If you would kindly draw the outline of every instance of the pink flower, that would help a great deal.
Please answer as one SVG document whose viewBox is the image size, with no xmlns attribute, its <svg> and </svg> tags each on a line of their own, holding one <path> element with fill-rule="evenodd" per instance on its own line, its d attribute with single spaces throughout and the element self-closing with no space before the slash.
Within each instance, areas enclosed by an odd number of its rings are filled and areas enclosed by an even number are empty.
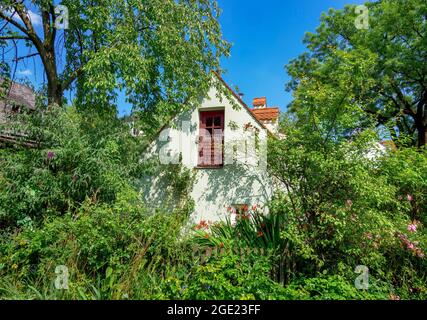
<svg viewBox="0 0 427 320">
<path fill-rule="evenodd" d="M 257 205 L 255 204 L 252 206 L 252 210 L 255 211 L 257 210 Z"/>
<path fill-rule="evenodd" d="M 54 158 L 55 157 L 55 153 L 53 151 L 49 151 L 47 154 L 47 159 L 50 160 Z"/>
<path fill-rule="evenodd" d="M 409 224 L 407 228 L 408 231 L 411 232 L 416 232 L 417 230 L 417 226 L 414 224 Z"/>
<path fill-rule="evenodd" d="M 412 243 L 408 243 L 407 246 L 407 247 L 409 250 L 413 250 L 414 249 L 414 245 Z"/>
<path fill-rule="evenodd" d="M 410 202 L 414 201 L 413 200 L 413 196 L 409 194 L 407 194 L 407 200 Z"/>
</svg>

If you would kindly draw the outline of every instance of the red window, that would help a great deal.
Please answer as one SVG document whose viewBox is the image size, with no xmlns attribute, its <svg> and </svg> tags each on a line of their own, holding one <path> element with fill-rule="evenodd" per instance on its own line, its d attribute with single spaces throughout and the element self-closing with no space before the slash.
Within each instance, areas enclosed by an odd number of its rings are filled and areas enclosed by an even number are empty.
<svg viewBox="0 0 427 320">
<path fill-rule="evenodd" d="M 198 165 L 204 167 L 219 167 L 223 165 L 224 141 L 224 110 L 219 111 L 212 111 L 200 112 L 200 128 L 199 137 L 198 160 Z"/>
</svg>

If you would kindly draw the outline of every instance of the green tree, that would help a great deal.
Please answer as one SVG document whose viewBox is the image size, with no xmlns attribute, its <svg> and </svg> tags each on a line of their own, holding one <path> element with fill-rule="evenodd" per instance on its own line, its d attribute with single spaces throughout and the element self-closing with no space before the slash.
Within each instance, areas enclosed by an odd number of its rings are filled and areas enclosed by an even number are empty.
<svg viewBox="0 0 427 320">
<path fill-rule="evenodd" d="M 366 4 L 367 22 L 366 29 L 357 25 L 361 12 L 355 5 L 348 5 L 342 10 L 329 10 L 328 14 L 322 14 L 320 25 L 314 33 L 307 33 L 304 41 L 310 50 L 289 63 L 287 69 L 292 78 L 287 89 L 297 91 L 295 100 L 291 109 L 296 109 L 318 101 L 317 90 L 327 88 L 339 102 L 335 107 L 345 104 L 353 104 L 355 113 L 361 111 L 359 127 L 363 128 L 366 121 L 373 117 L 378 125 L 389 128 L 391 136 L 397 145 L 409 140 L 409 144 L 423 146 L 427 141 L 427 25 L 427 3 L 422 0 L 384 0 Z"/>
<path fill-rule="evenodd" d="M 94 104 L 102 106 L 114 105 L 119 91 L 124 91 L 129 102 L 137 108 L 145 110 L 158 110 L 161 105 L 163 113 L 174 113 L 185 101 L 187 105 L 199 98 L 207 89 L 211 79 L 210 71 L 218 69 L 220 57 L 228 54 L 229 44 L 223 40 L 218 19 L 220 11 L 215 0 L 177 1 L 171 0 L 65 0 L 60 3 L 68 8 L 68 29 L 57 29 L 54 23 L 62 21 L 55 9 L 56 0 L 33 0 L 29 1 L 3 0 L 0 9 L 0 46 L 20 49 L 16 42 L 23 41 L 34 49 L 28 56 L 15 56 L 16 62 L 30 57 L 39 56 L 46 75 L 48 105 L 62 105 L 64 101 L 64 90 L 76 89 L 77 104 L 85 106 Z M 35 13 L 41 15 L 41 26 L 37 26 L 31 19 Z"/>
</svg>

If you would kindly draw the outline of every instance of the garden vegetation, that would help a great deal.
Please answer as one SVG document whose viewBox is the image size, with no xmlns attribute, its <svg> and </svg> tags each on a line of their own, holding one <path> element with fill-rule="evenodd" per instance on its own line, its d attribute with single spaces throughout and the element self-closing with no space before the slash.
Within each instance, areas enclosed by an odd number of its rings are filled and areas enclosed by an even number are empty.
<svg viewBox="0 0 427 320">
<path fill-rule="evenodd" d="M 242 208 L 234 221 L 234 208 L 228 208 L 229 220 L 212 224 L 203 220 L 192 226 L 188 220 L 194 206 L 189 196 L 194 175 L 179 165 L 167 166 L 144 160 L 144 151 L 163 119 L 181 110 L 178 103 L 209 87 L 210 71 L 218 67 L 217 55 L 206 51 L 208 42 L 225 51 L 216 22 L 214 1 L 198 0 L 196 5 L 173 7 L 181 1 L 161 1 L 169 5 L 158 14 L 167 15 L 172 7 L 179 14 L 201 18 L 192 24 L 196 38 L 187 51 L 185 42 L 174 58 L 167 50 L 160 64 L 150 58 L 135 65 L 116 65 L 104 79 L 92 79 L 106 61 L 121 60 L 120 53 L 107 45 L 115 33 L 112 29 L 93 56 L 87 52 L 81 57 L 82 75 L 77 80 L 81 94 L 69 105 L 42 94 L 35 113 L 14 115 L 3 129 L 26 133 L 26 139 L 37 142 L 37 148 L 26 148 L 13 143 L 0 148 L 0 299 L 351 299 L 427 299 L 427 157 L 421 115 L 426 117 L 426 45 L 425 40 L 427 5 L 422 1 L 380 1 L 369 4 L 372 28 L 367 30 L 350 29 L 356 14 L 351 6 L 324 15 L 317 33 L 306 35 L 309 51 L 288 65 L 294 99 L 288 111 L 282 116 L 278 135 L 268 140 L 268 170 L 278 187 L 265 215 L 257 204 Z M 131 120 L 142 128 L 142 135 L 131 135 L 129 118 L 118 118 L 114 103 L 108 104 L 116 77 L 131 82 L 129 68 L 138 69 L 142 80 L 129 88 L 137 106 Z M 175 205 L 156 209 L 143 202 L 139 186 L 142 177 L 157 172 L 170 174 L 172 199 Z M 136 55 L 146 51 L 156 57 L 157 49 L 174 45 L 156 25 L 154 5 L 148 7 L 146 19 L 153 22 L 151 33 L 130 51 Z M 194 65 L 185 64 L 174 76 L 170 73 L 178 65 L 184 51 L 199 60 L 190 60 L 203 68 L 190 72 Z M 57 288 L 58 265 L 68 269 L 68 289 Z M 126 27 L 126 7 L 119 6 L 111 26 Z M 198 34 L 203 15 L 209 15 L 212 33 L 207 39 Z M 362 288 L 354 284 L 360 274 L 354 271 L 364 265 L 369 271 L 367 286 Z M 147 110 L 157 110 L 151 121 L 141 102 L 149 102 Z M 136 38 L 129 29 L 129 39 L 118 39 L 121 45 Z M 390 19 L 397 11 L 401 20 Z M 385 151 L 378 143 L 387 140 Z M 392 42 L 383 42 L 384 37 L 393 38 Z M 100 91 L 102 100 L 93 99 Z M 162 70 L 163 63 L 170 67 Z"/>
</svg>

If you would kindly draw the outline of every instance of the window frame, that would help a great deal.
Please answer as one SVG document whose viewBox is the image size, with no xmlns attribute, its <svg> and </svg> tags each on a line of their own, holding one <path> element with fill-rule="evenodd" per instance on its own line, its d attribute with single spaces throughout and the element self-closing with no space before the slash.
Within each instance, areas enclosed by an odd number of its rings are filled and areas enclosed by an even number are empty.
<svg viewBox="0 0 427 320">
<path fill-rule="evenodd" d="M 224 132 L 225 124 L 225 109 L 219 109 L 217 110 L 199 110 L 199 132 L 198 136 L 197 161 L 197 168 L 209 168 L 216 169 L 224 167 L 225 135 L 225 130 Z M 202 129 L 207 130 L 212 129 L 212 135 L 215 129 L 222 129 L 222 135 L 221 150 L 222 148 L 221 163 L 219 164 L 214 164 L 215 158 L 213 151 L 215 150 L 214 144 L 215 140 L 213 136 L 211 136 L 211 156 L 211 164 L 206 164 L 201 162 L 202 156 L 200 156 L 203 140 Z M 221 121 L 220 125 L 215 125 L 215 116 L 219 115 L 221 117 Z M 207 127 L 206 118 L 210 116 L 212 117 L 212 124 Z"/>
</svg>

